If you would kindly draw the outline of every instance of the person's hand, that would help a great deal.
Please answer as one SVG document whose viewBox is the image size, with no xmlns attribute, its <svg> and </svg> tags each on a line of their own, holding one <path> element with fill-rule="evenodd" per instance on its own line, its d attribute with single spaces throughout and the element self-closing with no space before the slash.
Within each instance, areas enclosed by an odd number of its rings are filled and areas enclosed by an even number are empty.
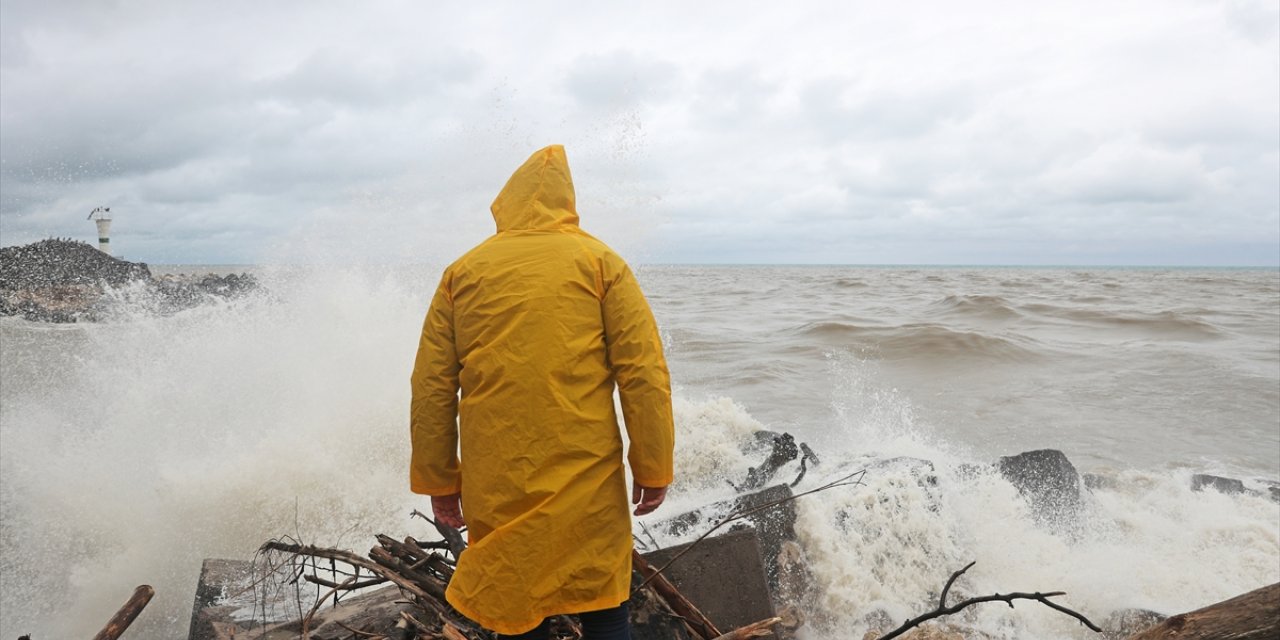
<svg viewBox="0 0 1280 640">
<path fill-rule="evenodd" d="M 444 496 L 431 496 L 433 514 L 438 522 L 457 529 L 462 529 L 465 525 L 461 510 L 461 492 Z"/>
<path fill-rule="evenodd" d="M 633 482 L 632 503 L 638 505 L 634 512 L 636 516 L 645 515 L 652 512 L 660 506 L 664 500 L 667 490 L 667 486 L 657 488 L 645 487 Z"/>
</svg>

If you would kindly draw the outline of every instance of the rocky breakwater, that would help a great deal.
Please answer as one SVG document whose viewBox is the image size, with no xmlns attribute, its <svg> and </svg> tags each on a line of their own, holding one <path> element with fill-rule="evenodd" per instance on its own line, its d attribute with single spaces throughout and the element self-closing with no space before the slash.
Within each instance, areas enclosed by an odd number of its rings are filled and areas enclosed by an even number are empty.
<svg viewBox="0 0 1280 640">
<path fill-rule="evenodd" d="M 59 239 L 48 239 L 27 245 L 0 248 L 0 316 L 20 316 L 30 321 L 59 323 L 102 320 L 121 312 L 172 313 L 203 304 L 237 298 L 258 289 L 258 282 L 249 274 L 207 275 L 186 275 L 153 277 L 147 265 L 114 258 L 83 242 Z"/>
</svg>

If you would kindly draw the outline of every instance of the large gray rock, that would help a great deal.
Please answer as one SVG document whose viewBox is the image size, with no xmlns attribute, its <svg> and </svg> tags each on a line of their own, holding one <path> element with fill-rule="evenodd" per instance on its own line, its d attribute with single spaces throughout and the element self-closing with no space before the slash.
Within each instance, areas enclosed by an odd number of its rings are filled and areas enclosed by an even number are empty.
<svg viewBox="0 0 1280 640">
<path fill-rule="evenodd" d="M 0 248 L 0 316 L 18 315 L 30 321 L 59 323 L 102 320 L 138 313 L 165 315 L 214 301 L 238 298 L 258 289 L 257 279 L 247 274 L 168 275 L 153 279 L 146 264 L 129 262 L 112 257 L 82 242 L 52 239 L 27 245 Z"/>
<path fill-rule="evenodd" d="M 1050 449 L 1025 452 L 1014 456 L 1000 458 L 997 465 L 1000 472 L 1022 495 L 1028 502 L 1037 522 L 1058 531 L 1072 531 L 1078 526 L 1081 507 L 1080 480 L 1078 472 L 1062 451 Z"/>
<path fill-rule="evenodd" d="M 631 584 L 633 593 L 629 603 L 632 640 L 696 640 L 696 636 L 690 633 L 681 618 L 672 611 L 661 598 L 651 590 L 636 590 L 643 580 L 638 572 L 633 571 Z"/>
<path fill-rule="evenodd" d="M 1151 610 L 1130 608 L 1113 611 L 1101 625 L 1104 640 L 1123 640 L 1156 625 L 1165 620 L 1168 616 Z"/>
<path fill-rule="evenodd" d="M 1191 486 L 1192 490 L 1198 492 L 1208 488 L 1224 494 L 1239 494 L 1245 492 L 1245 486 L 1241 480 L 1206 474 L 1194 474 L 1192 478 Z"/>
<path fill-rule="evenodd" d="M 100 285 L 120 286 L 134 281 L 151 279 L 151 274 L 146 264 L 129 262 L 112 257 L 85 243 L 59 239 L 49 239 L 26 245 L 0 248 L 0 289 L 37 289 L 61 286 L 84 285 Z"/>
</svg>

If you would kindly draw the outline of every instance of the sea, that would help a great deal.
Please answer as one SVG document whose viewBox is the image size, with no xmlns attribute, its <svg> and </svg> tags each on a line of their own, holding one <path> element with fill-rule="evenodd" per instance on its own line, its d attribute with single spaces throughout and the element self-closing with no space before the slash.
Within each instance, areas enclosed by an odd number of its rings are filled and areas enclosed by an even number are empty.
<svg viewBox="0 0 1280 640">
<path fill-rule="evenodd" d="M 734 496 L 734 487 L 764 456 L 754 445 L 759 430 L 790 434 L 817 455 L 794 490 L 797 494 L 864 469 L 863 482 L 797 498 L 797 543 L 811 575 L 802 640 L 859 639 L 868 628 L 930 611 L 950 574 L 974 562 L 953 589 L 957 595 L 1063 590 L 1055 601 L 1101 623 L 1124 608 L 1183 613 L 1280 580 L 1280 506 L 1269 493 L 1280 479 L 1280 270 L 1262 269 L 915 266 L 662 266 L 635 268 L 660 326 L 672 375 L 677 433 L 676 478 L 666 505 L 641 521 L 652 522 Z M 409 376 L 423 318 L 441 266 L 348 267 L 153 267 L 153 272 L 253 272 L 264 292 L 164 316 L 125 310 L 103 322 L 55 325 L 0 318 L 0 638 L 67 639 L 96 633 L 140 583 L 153 585 L 157 594 L 126 637 L 185 638 L 203 558 L 251 559 L 264 540 L 285 537 L 367 552 L 376 533 L 433 537 L 409 512 L 429 505 L 407 487 Z M 1071 532 L 1047 525 L 994 466 L 1001 457 L 1039 449 L 1059 449 L 1090 482 Z M 1071 618 L 1033 601 L 973 606 L 953 618 L 965 628 L 999 639 L 1097 637 Z M 1192 490 L 1192 476 L 1201 472 L 1242 480 L 1243 493 Z M 913 464 L 885 464 L 897 458 L 928 462 L 931 480 L 921 483 Z M 800 476 L 795 461 L 777 472 L 782 483 Z"/>
</svg>

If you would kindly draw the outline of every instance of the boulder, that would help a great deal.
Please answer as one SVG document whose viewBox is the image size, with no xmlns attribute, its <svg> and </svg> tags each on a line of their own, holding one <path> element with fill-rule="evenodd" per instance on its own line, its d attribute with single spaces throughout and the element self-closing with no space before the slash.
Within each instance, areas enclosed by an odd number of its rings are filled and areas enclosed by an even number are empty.
<svg viewBox="0 0 1280 640">
<path fill-rule="evenodd" d="M 1014 456 L 1000 458 L 997 464 L 1000 473 L 1014 486 L 1028 502 L 1038 523 L 1059 530 L 1071 531 L 1076 528 L 1081 507 L 1080 480 L 1078 472 L 1062 451 L 1050 449 L 1025 452 Z"/>
<path fill-rule="evenodd" d="M 1152 627 L 1164 621 L 1168 616 L 1154 611 L 1136 608 L 1129 608 L 1113 611 L 1101 625 L 1104 640 L 1122 640 Z"/>
<path fill-rule="evenodd" d="M 257 280 L 247 274 L 152 277 L 147 264 L 129 262 L 112 257 L 85 243 L 58 239 L 50 239 L 27 245 L 0 248 L 0 316 L 20 316 L 29 321 L 62 323 L 99 320 L 111 317 L 116 311 L 168 314 L 219 299 L 237 298 L 258 288 Z M 105 295 L 112 290 L 123 291 L 116 295 Z"/>
<path fill-rule="evenodd" d="M 59 239 L 48 239 L 27 245 L 0 248 L 0 289 L 36 289 L 72 285 L 99 285 L 119 286 L 140 280 L 148 280 L 152 277 L 146 264 L 124 261 L 104 253 L 86 243 Z"/>
<path fill-rule="evenodd" d="M 1246 492 L 1242 480 L 1222 477 L 1208 474 L 1196 474 L 1192 476 L 1191 485 L 1192 490 L 1198 492 L 1202 491 L 1206 488 L 1210 488 L 1220 493 L 1227 494 L 1237 494 Z"/>
<path fill-rule="evenodd" d="M 1113 476 L 1097 474 L 1098 473 L 1082 473 L 1081 477 L 1084 487 L 1092 491 L 1103 490 L 1117 490 L 1119 487 L 1119 481 Z"/>
</svg>

